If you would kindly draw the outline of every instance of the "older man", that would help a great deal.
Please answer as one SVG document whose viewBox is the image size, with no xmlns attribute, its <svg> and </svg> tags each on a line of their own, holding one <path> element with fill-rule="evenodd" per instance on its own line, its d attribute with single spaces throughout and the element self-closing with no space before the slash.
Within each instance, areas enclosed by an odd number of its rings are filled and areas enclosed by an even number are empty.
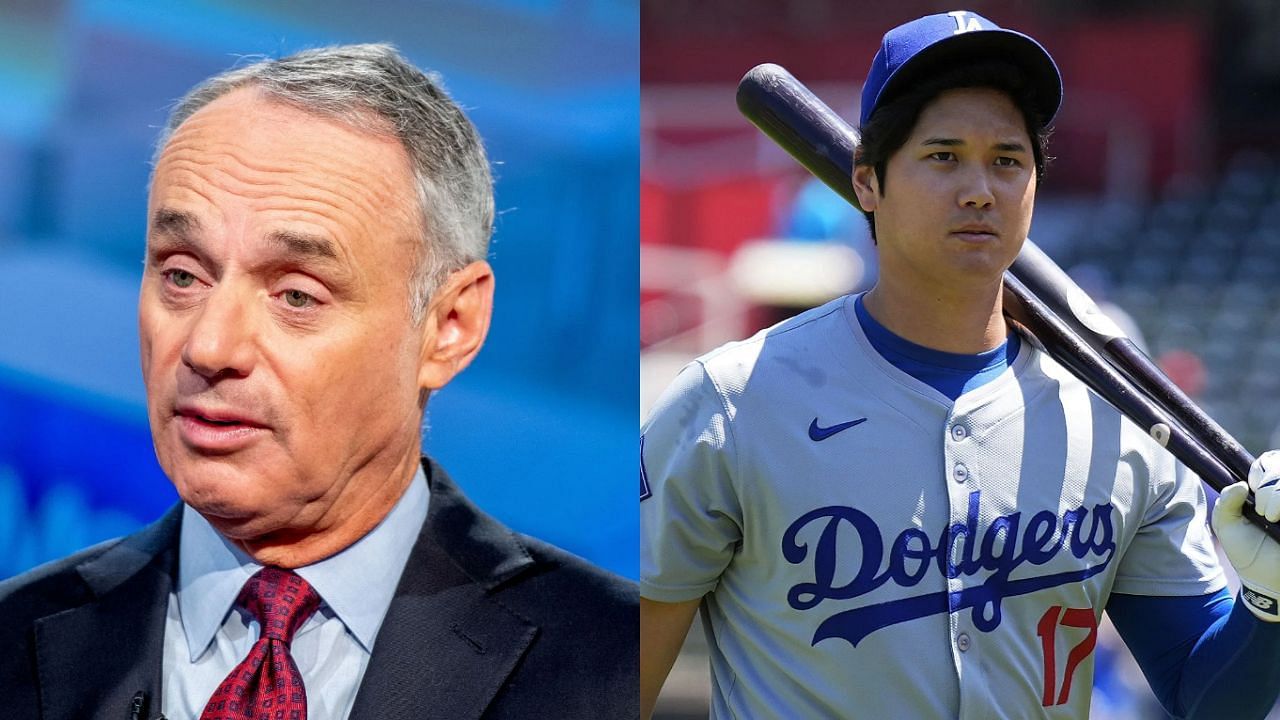
<svg viewBox="0 0 1280 720">
<path fill-rule="evenodd" d="M 420 456 L 420 430 L 428 396 L 465 368 L 483 345 L 492 307 L 493 275 L 485 257 L 493 216 L 492 183 L 482 145 L 468 119 L 437 84 L 383 44 L 310 51 L 229 71 L 204 83 L 179 102 L 159 143 L 150 194 L 146 260 L 138 308 L 142 363 L 156 455 L 184 501 L 148 528 L 0 584 L 0 680 L 6 718 L 324 718 L 625 717 L 637 715 L 637 597 L 634 586 L 542 542 L 512 533 L 469 503 L 437 464 Z"/>
</svg>

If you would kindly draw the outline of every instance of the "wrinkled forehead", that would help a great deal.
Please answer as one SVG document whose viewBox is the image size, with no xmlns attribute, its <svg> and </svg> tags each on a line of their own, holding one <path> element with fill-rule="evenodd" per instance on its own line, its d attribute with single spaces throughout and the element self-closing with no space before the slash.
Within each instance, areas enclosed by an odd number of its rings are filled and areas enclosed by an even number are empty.
<svg viewBox="0 0 1280 720">
<path fill-rule="evenodd" d="M 149 202 L 150 214 L 175 202 L 189 206 L 177 209 L 202 215 L 270 211 L 295 215 L 334 226 L 334 233 L 349 234 L 358 231 L 397 236 L 420 236 L 420 215 L 409 157 L 397 138 L 308 112 L 275 100 L 253 86 L 232 91 L 200 109 L 175 129 L 156 160 Z M 226 220 L 209 216 L 206 221 Z"/>
</svg>

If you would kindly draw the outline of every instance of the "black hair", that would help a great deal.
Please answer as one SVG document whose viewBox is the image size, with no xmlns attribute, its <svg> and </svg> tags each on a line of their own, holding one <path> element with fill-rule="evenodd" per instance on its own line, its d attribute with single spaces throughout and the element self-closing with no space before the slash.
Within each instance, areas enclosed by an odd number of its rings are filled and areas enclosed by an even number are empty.
<svg viewBox="0 0 1280 720">
<path fill-rule="evenodd" d="M 906 143 L 925 107 L 945 91 L 962 88 L 990 88 L 1006 93 L 1021 113 L 1030 139 L 1038 188 L 1043 178 L 1048 160 L 1047 149 L 1051 128 L 1036 109 L 1036 94 L 1024 71 L 1009 62 L 990 60 L 977 63 L 967 63 L 943 71 L 918 83 L 879 106 L 860 130 L 860 142 L 855 152 L 854 166 L 872 166 L 882 195 L 886 192 L 886 170 L 889 157 Z M 864 211 L 874 241 L 876 236 L 873 212 Z"/>
</svg>

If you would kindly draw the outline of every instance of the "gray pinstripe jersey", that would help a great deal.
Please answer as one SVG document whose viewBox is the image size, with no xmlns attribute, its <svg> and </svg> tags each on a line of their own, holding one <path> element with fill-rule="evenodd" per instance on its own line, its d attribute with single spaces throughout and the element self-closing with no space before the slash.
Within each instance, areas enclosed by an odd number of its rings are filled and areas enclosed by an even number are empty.
<svg viewBox="0 0 1280 720">
<path fill-rule="evenodd" d="M 1110 593 L 1201 596 L 1225 585 L 1208 533 L 1201 484 L 1157 444 L 1029 343 L 1002 376 L 954 402 L 886 362 L 865 340 L 848 296 L 709 354 L 685 368 L 642 426 L 642 596 L 667 603 L 704 597 L 712 650 L 713 718 L 927 717 L 1087 717 L 1097 623 Z"/>
</svg>

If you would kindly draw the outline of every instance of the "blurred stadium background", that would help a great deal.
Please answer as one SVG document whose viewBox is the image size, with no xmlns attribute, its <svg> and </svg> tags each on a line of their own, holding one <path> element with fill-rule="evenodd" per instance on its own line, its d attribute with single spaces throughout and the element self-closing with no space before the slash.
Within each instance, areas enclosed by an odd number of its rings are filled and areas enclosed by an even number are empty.
<svg viewBox="0 0 1280 720">
<path fill-rule="evenodd" d="M 153 458 L 138 364 L 136 298 L 144 242 L 146 185 L 153 139 L 171 104 L 194 84 L 251 53 L 278 56 L 300 49 L 342 42 L 394 41 L 414 63 L 441 73 L 484 137 L 497 177 L 498 222 L 491 257 L 498 277 L 496 315 L 487 345 L 473 367 L 431 401 L 425 444 L 478 503 L 520 530 L 534 533 L 630 577 L 637 576 L 637 527 L 632 478 L 638 169 L 637 6 L 626 0 L 391 0 L 377 3 L 204 0 L 176 3 L 141 3 L 122 0 L 0 1 L 0 578 L 134 528 L 156 517 L 177 498 Z"/>
<path fill-rule="evenodd" d="M 1265 0 L 1088 0 L 856 3 L 833 0 L 709 0 L 694 4 L 641 0 L 641 416 L 682 365 L 709 349 L 875 280 L 875 258 L 864 220 L 739 116 L 733 99 L 736 82 L 757 62 L 781 63 L 845 118 L 855 122 L 862 79 L 885 30 L 917 16 L 965 7 L 1036 38 L 1053 54 L 1065 77 L 1066 95 L 1049 153 L 1055 157 L 1038 197 L 1031 237 L 1082 283 L 1129 316 L 1145 338 L 1150 354 L 1255 454 L 1280 444 L 1280 288 L 1280 136 L 1274 130 L 1280 98 L 1280 5 Z M 1101 638 L 1095 660 L 1094 718 L 1164 718 L 1113 631 Z M 660 700 L 659 718 L 705 717 L 708 680 L 705 639 L 696 624 Z"/>
</svg>

